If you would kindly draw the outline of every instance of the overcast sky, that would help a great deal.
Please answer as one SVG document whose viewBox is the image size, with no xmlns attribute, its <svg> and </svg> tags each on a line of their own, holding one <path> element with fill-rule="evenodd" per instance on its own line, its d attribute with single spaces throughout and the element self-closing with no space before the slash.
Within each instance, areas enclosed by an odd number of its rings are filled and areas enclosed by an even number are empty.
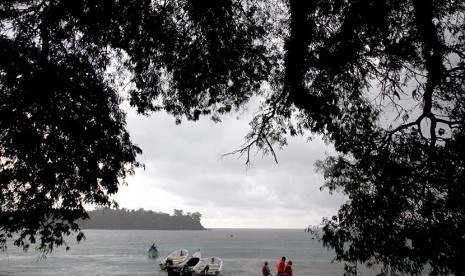
<svg viewBox="0 0 465 276">
<path fill-rule="evenodd" d="M 275 163 L 272 157 L 259 155 L 253 156 L 251 168 L 246 167 L 245 160 L 237 155 L 221 158 L 222 154 L 230 152 L 242 145 L 249 128 L 250 114 L 225 116 L 222 123 L 214 123 L 208 117 L 196 122 L 183 121 L 182 125 L 176 125 L 174 118 L 161 112 L 148 117 L 138 115 L 129 110 L 127 120 L 129 129 L 133 142 L 143 149 L 143 154 L 138 159 L 145 164 L 145 170 L 139 169 L 134 176 L 127 178 L 129 186 L 123 186 L 115 197 L 121 208 L 136 209 L 140 208 L 172 214 L 174 209 L 182 209 L 186 213 L 200 212 L 202 216 L 201 224 L 207 228 L 302 228 L 319 223 L 322 217 L 335 215 L 339 205 L 346 200 L 341 194 L 330 195 L 327 190 L 320 191 L 323 181 L 322 175 L 314 171 L 314 164 L 316 160 L 324 158 L 326 152 L 331 153 L 330 149 L 319 139 L 307 142 L 305 137 L 291 138 L 287 147 L 277 152 L 279 164 Z"/>
</svg>

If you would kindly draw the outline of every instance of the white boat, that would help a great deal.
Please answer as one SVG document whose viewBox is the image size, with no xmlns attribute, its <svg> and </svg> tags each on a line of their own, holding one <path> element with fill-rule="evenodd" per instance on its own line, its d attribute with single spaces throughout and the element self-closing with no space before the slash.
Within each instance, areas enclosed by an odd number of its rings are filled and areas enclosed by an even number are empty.
<svg viewBox="0 0 465 276">
<path fill-rule="evenodd" d="M 188 251 L 185 249 L 178 249 L 170 254 L 164 259 L 159 263 L 159 265 L 160 269 L 165 270 L 166 270 L 167 266 L 174 267 L 174 268 L 178 267 L 187 260 L 188 256 Z"/>
<path fill-rule="evenodd" d="M 173 271 L 173 275 L 194 275 L 192 274 L 193 270 L 193 267 L 198 264 L 201 260 L 201 254 L 200 250 L 197 250 L 192 256 L 188 257 L 186 261 L 179 265 L 179 267 L 174 269 Z"/>
<path fill-rule="evenodd" d="M 195 275 L 213 275 L 215 276 L 220 275 L 222 268 L 223 264 L 223 260 L 221 258 L 212 256 L 214 257 L 203 258 L 196 266 L 194 266 L 192 270 L 194 271 Z"/>
<path fill-rule="evenodd" d="M 180 265 L 180 266 L 191 267 L 191 268 L 198 264 L 201 259 L 201 254 L 200 250 L 197 250 L 192 256 L 188 257 L 186 261 L 181 264 Z"/>
</svg>

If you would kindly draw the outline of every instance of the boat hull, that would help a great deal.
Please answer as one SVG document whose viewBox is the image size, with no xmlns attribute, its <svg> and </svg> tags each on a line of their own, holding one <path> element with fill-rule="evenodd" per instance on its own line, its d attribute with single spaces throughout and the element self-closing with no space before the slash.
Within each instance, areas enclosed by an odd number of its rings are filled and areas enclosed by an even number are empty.
<svg viewBox="0 0 465 276">
<path fill-rule="evenodd" d="M 177 268 L 187 260 L 188 256 L 188 251 L 185 249 L 180 249 L 173 252 L 164 259 L 159 263 L 159 266 L 161 270 L 165 270 L 168 268 Z"/>
<path fill-rule="evenodd" d="M 223 264 L 223 260 L 221 258 L 215 257 L 209 257 L 207 258 L 203 258 L 197 265 L 193 267 L 193 271 L 197 276 L 204 275 L 217 276 L 221 274 Z M 208 265 L 208 270 L 207 268 Z"/>
</svg>

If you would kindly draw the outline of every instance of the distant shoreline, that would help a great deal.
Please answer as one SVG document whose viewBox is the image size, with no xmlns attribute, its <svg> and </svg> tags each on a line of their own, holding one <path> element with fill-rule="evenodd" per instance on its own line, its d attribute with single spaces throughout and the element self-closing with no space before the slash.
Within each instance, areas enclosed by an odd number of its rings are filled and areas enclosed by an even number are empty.
<svg viewBox="0 0 465 276">
<path fill-rule="evenodd" d="M 201 214 L 197 212 L 184 214 L 183 210 L 175 210 L 173 215 L 141 209 L 137 210 L 119 209 L 112 209 L 106 208 L 103 209 L 88 211 L 89 219 L 80 221 L 79 224 L 81 229 L 121 230 L 205 230 L 201 223 Z"/>
</svg>

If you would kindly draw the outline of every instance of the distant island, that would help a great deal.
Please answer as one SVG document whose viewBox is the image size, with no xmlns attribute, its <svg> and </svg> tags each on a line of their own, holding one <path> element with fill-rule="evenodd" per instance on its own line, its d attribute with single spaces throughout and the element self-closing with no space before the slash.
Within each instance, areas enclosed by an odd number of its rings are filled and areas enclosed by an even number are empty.
<svg viewBox="0 0 465 276">
<path fill-rule="evenodd" d="M 183 210 L 179 210 L 175 209 L 173 215 L 160 212 L 147 211 L 143 209 L 135 210 L 129 210 L 124 208 L 120 209 L 112 209 L 106 208 L 102 209 L 88 211 L 90 219 L 86 220 L 82 220 L 79 224 L 82 229 L 128 229 L 151 230 L 206 230 L 201 224 L 201 214 L 198 212 L 184 214 Z"/>
</svg>

